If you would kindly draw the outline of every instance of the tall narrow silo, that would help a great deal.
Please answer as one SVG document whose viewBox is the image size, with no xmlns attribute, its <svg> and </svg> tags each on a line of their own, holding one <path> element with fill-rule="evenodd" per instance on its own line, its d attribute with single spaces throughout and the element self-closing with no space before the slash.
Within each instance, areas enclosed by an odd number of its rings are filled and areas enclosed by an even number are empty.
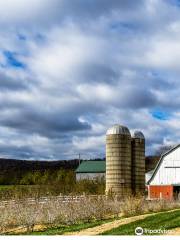
<svg viewBox="0 0 180 240">
<path fill-rule="evenodd" d="M 128 128 L 124 126 L 118 125 L 114 125 L 107 131 L 106 136 L 106 194 L 110 193 L 121 196 L 125 196 L 129 194 L 131 194 L 131 136 Z"/>
<path fill-rule="evenodd" d="M 142 132 L 138 131 L 135 131 L 132 137 L 132 190 L 134 194 L 139 194 L 137 193 L 143 194 L 145 190 L 145 138 Z"/>
</svg>

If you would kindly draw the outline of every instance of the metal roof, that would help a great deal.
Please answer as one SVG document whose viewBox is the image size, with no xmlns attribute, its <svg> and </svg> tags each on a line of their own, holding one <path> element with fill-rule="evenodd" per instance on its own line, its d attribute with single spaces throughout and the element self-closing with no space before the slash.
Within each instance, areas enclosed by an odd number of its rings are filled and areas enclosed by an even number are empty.
<svg viewBox="0 0 180 240">
<path fill-rule="evenodd" d="M 173 151 L 180 147 L 180 144 L 177 145 L 165 153 L 161 155 L 161 157 L 156 166 L 150 179 L 148 180 L 147 185 L 149 185 L 153 179 L 159 168 L 165 156 L 172 152 Z"/>
<path fill-rule="evenodd" d="M 140 131 L 135 131 L 132 136 L 134 138 L 145 139 L 144 134 Z"/>
<path fill-rule="evenodd" d="M 106 135 L 118 134 L 129 135 L 130 137 L 130 132 L 128 128 L 126 126 L 118 125 L 120 124 L 115 124 L 115 125 L 108 129 L 106 133 Z"/>
<path fill-rule="evenodd" d="M 90 160 L 86 160 L 88 161 L 83 161 L 78 167 L 76 170 L 76 173 L 105 173 L 106 169 L 106 162 L 104 160 L 96 161 Z"/>
</svg>

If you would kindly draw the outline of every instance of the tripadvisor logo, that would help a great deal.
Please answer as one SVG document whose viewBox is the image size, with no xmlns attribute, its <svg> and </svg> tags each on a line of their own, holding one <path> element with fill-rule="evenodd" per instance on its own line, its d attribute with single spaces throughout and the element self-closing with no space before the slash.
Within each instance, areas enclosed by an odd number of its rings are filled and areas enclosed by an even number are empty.
<svg viewBox="0 0 180 240">
<path fill-rule="evenodd" d="M 135 234 L 138 235 L 143 235 L 143 228 L 141 227 L 137 227 L 135 230 Z"/>
<path fill-rule="evenodd" d="M 154 234 L 152 235 L 159 234 L 172 234 L 173 232 L 173 230 L 168 230 L 160 228 L 161 229 L 150 229 L 144 228 L 144 229 L 141 227 L 137 227 L 135 230 L 135 234 L 140 236 L 141 235 L 146 234 L 150 235 Z"/>
</svg>

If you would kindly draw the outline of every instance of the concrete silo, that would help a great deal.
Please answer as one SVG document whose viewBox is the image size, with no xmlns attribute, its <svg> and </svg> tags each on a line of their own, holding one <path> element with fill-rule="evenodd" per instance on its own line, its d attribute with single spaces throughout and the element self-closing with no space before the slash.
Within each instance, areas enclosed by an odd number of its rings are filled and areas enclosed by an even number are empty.
<svg viewBox="0 0 180 240">
<path fill-rule="evenodd" d="M 135 131 L 132 137 L 132 190 L 134 194 L 138 194 L 139 193 L 143 194 L 145 191 L 145 138 L 142 132 L 138 131 Z"/>
<path fill-rule="evenodd" d="M 124 196 L 131 193 L 131 188 L 132 190 L 131 183 L 131 136 L 128 128 L 124 126 L 118 125 L 114 125 L 107 131 L 106 136 L 106 194 L 111 193 L 121 196 Z"/>
</svg>

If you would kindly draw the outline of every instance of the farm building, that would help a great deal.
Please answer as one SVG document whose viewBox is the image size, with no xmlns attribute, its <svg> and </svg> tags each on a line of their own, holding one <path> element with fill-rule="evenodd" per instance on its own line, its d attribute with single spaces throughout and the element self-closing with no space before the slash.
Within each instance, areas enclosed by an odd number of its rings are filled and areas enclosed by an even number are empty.
<svg viewBox="0 0 180 240">
<path fill-rule="evenodd" d="M 89 160 L 87 161 L 83 161 L 76 170 L 76 179 L 77 181 L 83 179 L 87 179 L 94 180 L 98 178 L 98 179 L 105 178 L 106 164 L 104 160 L 94 161 L 96 160 Z"/>
<path fill-rule="evenodd" d="M 153 172 L 151 177 L 150 178 L 147 183 L 148 187 L 148 197 L 151 199 L 159 199 L 157 198 L 168 199 L 179 198 L 180 196 L 180 144 L 179 144 L 164 154 L 162 155 Z"/>
</svg>

